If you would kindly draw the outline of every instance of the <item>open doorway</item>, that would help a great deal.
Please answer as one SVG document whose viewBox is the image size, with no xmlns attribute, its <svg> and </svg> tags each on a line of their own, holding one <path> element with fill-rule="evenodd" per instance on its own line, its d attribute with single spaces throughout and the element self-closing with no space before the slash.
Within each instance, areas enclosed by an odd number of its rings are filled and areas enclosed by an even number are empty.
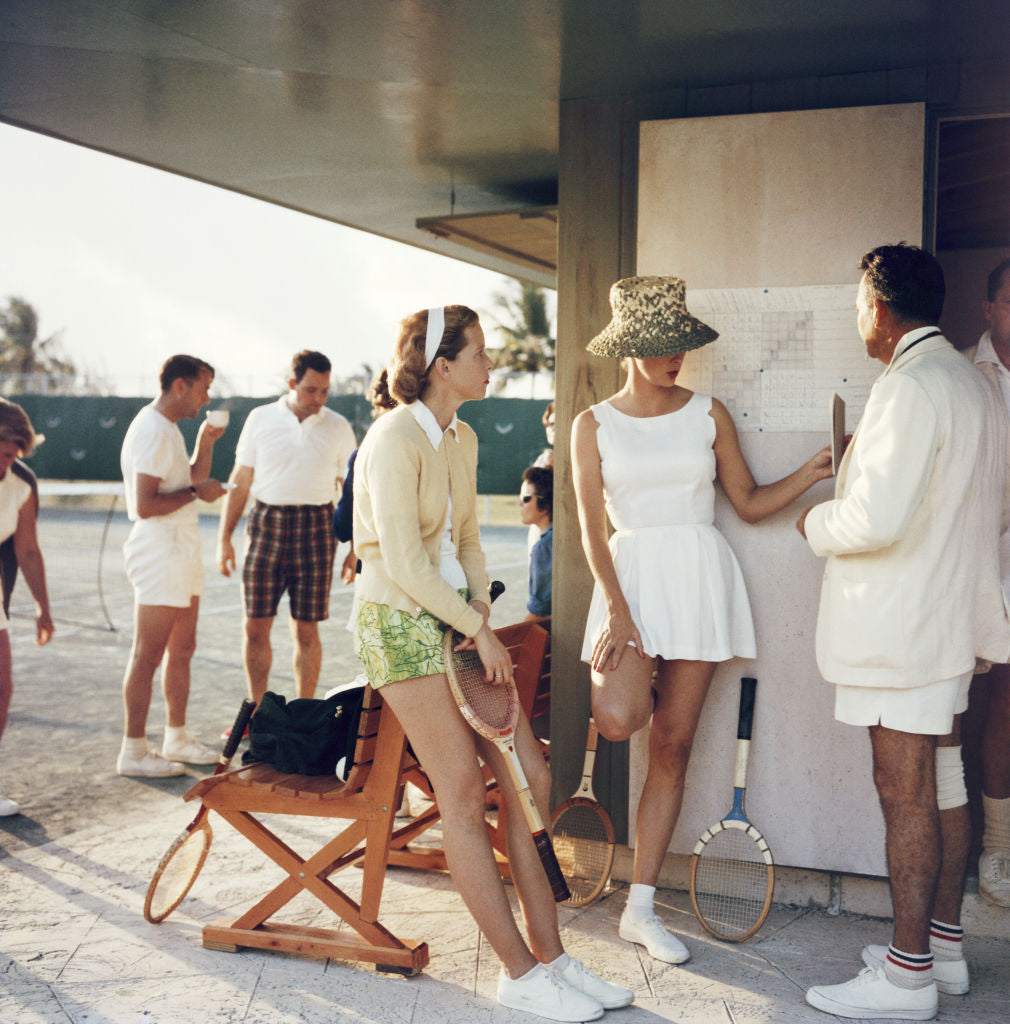
<svg viewBox="0 0 1010 1024">
<path fill-rule="evenodd" d="M 990 271 L 1010 254 L 1010 115 L 941 121 L 937 131 L 936 196 L 934 230 L 936 254 L 943 267 L 947 286 L 942 325 L 945 334 L 961 350 L 976 344 L 987 325 L 981 310 Z M 982 729 L 988 713 L 989 677 L 977 675 L 972 686 L 969 710 L 963 718 L 962 743 L 973 825 L 973 845 L 969 863 L 969 876 L 976 875 L 983 828 L 979 753 Z"/>
</svg>

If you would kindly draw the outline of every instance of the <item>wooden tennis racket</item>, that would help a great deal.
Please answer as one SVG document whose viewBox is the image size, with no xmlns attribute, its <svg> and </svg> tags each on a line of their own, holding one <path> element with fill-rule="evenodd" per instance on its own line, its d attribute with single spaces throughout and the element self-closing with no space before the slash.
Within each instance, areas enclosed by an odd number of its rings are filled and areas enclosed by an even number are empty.
<svg viewBox="0 0 1010 1024">
<path fill-rule="evenodd" d="M 531 792 L 515 748 L 514 736 L 520 710 L 520 703 L 514 682 L 495 684 L 487 682 L 484 667 L 474 647 L 458 651 L 453 648 L 465 638 L 448 628 L 444 635 L 443 650 L 447 677 L 454 700 L 468 723 L 480 735 L 492 741 L 501 752 L 513 783 L 556 902 L 565 902 L 571 895 L 558 862 L 548 833 Z M 497 581 L 491 584 L 491 601 L 504 591 L 504 585 Z"/>
<path fill-rule="evenodd" d="M 144 916 L 150 923 L 159 923 L 175 910 L 192 887 L 207 857 L 213 836 L 207 806 L 203 803 L 192 822 L 178 835 L 161 859 L 148 886 L 143 910 Z M 256 706 L 252 700 L 246 699 L 241 706 L 213 774 L 219 774 L 227 769 L 237 749 Z"/>
<path fill-rule="evenodd" d="M 690 868 L 690 899 L 695 915 L 704 928 L 716 938 L 733 942 L 742 941 L 754 935 L 765 921 L 771 906 L 774 883 L 774 864 L 772 854 L 762 834 L 746 817 L 745 806 L 746 778 L 754 711 L 757 679 L 746 677 L 741 680 L 733 802 L 727 815 L 705 831 L 694 848 Z"/>
<path fill-rule="evenodd" d="M 596 798 L 591 786 L 598 740 L 598 732 L 594 719 L 590 716 L 581 783 L 573 795 L 553 811 L 551 828 L 554 849 L 563 874 L 571 892 L 568 905 L 579 907 L 591 904 L 603 893 L 609 881 L 614 860 L 615 834 L 609 815 Z"/>
</svg>

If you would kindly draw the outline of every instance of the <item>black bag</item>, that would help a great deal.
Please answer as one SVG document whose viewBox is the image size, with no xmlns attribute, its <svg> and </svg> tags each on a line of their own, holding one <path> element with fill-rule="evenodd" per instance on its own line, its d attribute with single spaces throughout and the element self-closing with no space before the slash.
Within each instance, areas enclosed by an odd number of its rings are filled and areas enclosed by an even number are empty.
<svg viewBox="0 0 1010 1024">
<path fill-rule="evenodd" d="M 264 694 L 250 724 L 250 746 L 243 756 L 243 764 L 265 761 L 284 773 L 311 775 L 334 775 L 340 759 L 345 759 L 341 777 L 346 779 L 352 764 L 364 691 L 364 686 L 355 686 L 342 691 L 325 700 L 300 698 L 287 702 L 284 696 L 268 691 Z"/>
</svg>

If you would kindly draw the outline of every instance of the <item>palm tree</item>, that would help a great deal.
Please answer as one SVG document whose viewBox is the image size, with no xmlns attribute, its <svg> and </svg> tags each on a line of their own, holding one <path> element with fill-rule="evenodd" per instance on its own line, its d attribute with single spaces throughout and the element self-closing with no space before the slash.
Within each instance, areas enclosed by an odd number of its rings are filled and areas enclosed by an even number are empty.
<svg viewBox="0 0 1010 1024">
<path fill-rule="evenodd" d="M 555 340 L 547 308 L 546 291 L 537 285 L 516 281 L 517 290 L 513 294 L 500 293 L 495 296 L 496 305 L 505 315 L 498 319 L 497 330 L 504 338 L 503 346 L 495 352 L 496 368 L 513 372 L 530 373 L 541 371 L 555 372 Z"/>
<path fill-rule="evenodd" d="M 33 306 L 22 298 L 13 296 L 8 299 L 7 310 L 0 310 L 0 375 L 13 379 L 5 383 L 3 390 L 8 393 L 24 393 L 28 378 L 40 376 L 62 378 L 58 381 L 51 380 L 40 383 L 36 380 L 33 390 L 43 389 L 47 391 L 64 390 L 60 385 L 77 374 L 76 366 L 62 354 L 58 333 L 44 339 L 38 337 L 38 316 Z"/>
</svg>

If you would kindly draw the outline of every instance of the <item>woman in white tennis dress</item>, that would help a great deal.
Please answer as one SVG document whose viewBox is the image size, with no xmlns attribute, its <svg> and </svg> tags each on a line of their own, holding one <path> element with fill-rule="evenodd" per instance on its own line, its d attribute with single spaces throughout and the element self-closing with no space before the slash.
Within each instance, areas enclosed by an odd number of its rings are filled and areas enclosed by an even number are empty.
<svg viewBox="0 0 1010 1024">
<path fill-rule="evenodd" d="M 584 548 L 596 582 L 581 657 L 591 665 L 593 713 L 601 735 L 615 741 L 627 739 L 651 720 L 649 763 L 637 817 L 633 882 L 619 928 L 620 937 L 644 945 L 653 957 L 671 963 L 686 962 L 690 953 L 653 913 L 656 880 L 681 808 L 684 778 L 700 713 L 718 662 L 756 656 L 754 630 L 744 582 L 736 557 L 713 523 L 716 478 L 741 519 L 754 523 L 782 509 L 816 482 L 832 475 L 827 447 L 790 475 L 773 484 L 757 486 L 744 459 L 730 414 L 718 399 L 694 393 L 675 383 L 686 352 L 715 340 L 716 332 L 686 311 L 684 281 L 670 277 L 637 277 L 620 280 L 611 288 L 612 322 L 587 346 L 593 354 L 627 358 L 628 377 L 621 391 L 576 417 L 572 437 L 573 470 Z M 608 544 L 607 517 L 615 530 Z"/>
</svg>

